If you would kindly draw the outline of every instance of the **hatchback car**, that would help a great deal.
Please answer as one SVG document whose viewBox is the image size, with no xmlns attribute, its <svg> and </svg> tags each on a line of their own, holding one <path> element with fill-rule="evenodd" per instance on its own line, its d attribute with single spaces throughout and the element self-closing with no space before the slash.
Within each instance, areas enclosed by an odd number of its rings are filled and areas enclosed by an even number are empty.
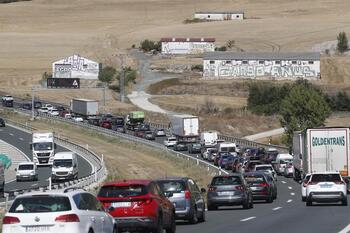
<svg viewBox="0 0 350 233">
<path fill-rule="evenodd" d="M 0 118 L 0 125 L 1 127 L 5 127 L 6 125 L 5 121 L 3 120 L 5 119 Z"/>
<path fill-rule="evenodd" d="M 272 203 L 274 199 L 274 194 L 273 187 L 270 185 L 266 174 L 262 172 L 249 172 L 244 174 L 245 179 L 246 181 L 249 185 L 251 189 L 254 201 L 255 200 L 264 200 L 269 203 Z"/>
<path fill-rule="evenodd" d="M 113 217 L 107 213 L 100 202 L 90 193 L 80 189 L 75 189 L 69 188 L 63 191 L 50 191 L 26 194 L 17 196 L 10 208 L 3 219 L 2 233 L 23 232 L 44 232 L 59 233 L 63 232 L 86 233 L 96 232 L 107 233 L 117 233 L 117 226 Z"/>
<path fill-rule="evenodd" d="M 254 167 L 253 171 L 260 171 L 266 173 L 270 175 L 276 180 L 277 180 L 277 174 L 272 165 L 270 164 L 259 164 Z"/>
<path fill-rule="evenodd" d="M 187 145 L 183 143 L 176 143 L 173 147 L 174 150 L 177 151 L 187 151 L 188 149 Z"/>
<path fill-rule="evenodd" d="M 208 152 L 208 156 L 207 160 L 210 162 L 213 162 L 215 157 L 217 156 L 217 149 L 213 148 L 211 148 Z"/>
<path fill-rule="evenodd" d="M 165 137 L 166 135 L 165 130 L 163 129 L 158 129 L 154 130 L 154 135 L 157 137 Z"/>
<path fill-rule="evenodd" d="M 305 202 L 306 200 L 306 188 L 309 182 L 311 176 L 310 172 L 309 174 L 306 174 L 301 184 L 301 191 L 302 201 Z"/>
<path fill-rule="evenodd" d="M 341 176 L 338 172 L 323 172 L 321 173 L 315 173 L 311 174 L 311 176 L 306 188 L 306 205 L 311 206 L 315 202 L 341 202 L 343 206 L 347 206 L 347 186 L 345 182 Z"/>
<path fill-rule="evenodd" d="M 235 174 L 227 176 L 214 176 L 208 190 L 207 197 L 208 210 L 216 210 L 220 206 L 227 206 L 242 205 L 244 209 L 253 208 L 253 196 L 251 190 L 241 174 Z"/>
<path fill-rule="evenodd" d="M 225 152 L 220 152 L 219 155 L 220 156 L 218 161 L 218 165 L 220 168 L 224 168 L 226 164 L 230 160 L 230 156 L 232 160 L 233 156 L 229 153 Z"/>
<path fill-rule="evenodd" d="M 186 220 L 193 224 L 205 221 L 205 201 L 202 195 L 207 190 L 203 189 L 199 189 L 196 183 L 192 179 L 184 177 L 174 177 L 172 178 L 161 179 L 156 181 L 166 196 L 170 196 L 168 199 L 172 202 L 175 208 L 176 218 L 182 220 Z"/>
<path fill-rule="evenodd" d="M 196 154 L 194 153 L 198 154 L 201 153 L 201 144 L 199 143 L 192 143 L 194 144 L 190 144 L 188 148 L 190 154 Z"/>
<path fill-rule="evenodd" d="M 173 205 L 164 194 L 156 182 L 149 180 L 118 180 L 118 181 L 106 183 L 100 189 L 97 197 L 102 202 L 104 206 L 115 219 L 120 231 L 135 231 L 162 232 L 165 227 L 167 233 L 174 233 L 176 230 L 175 213 L 175 209 Z"/>
<path fill-rule="evenodd" d="M 145 131 L 144 136 L 145 139 L 150 140 L 155 140 L 155 137 L 153 132 L 151 131 Z"/>
<path fill-rule="evenodd" d="M 284 169 L 284 173 L 283 174 L 286 178 L 293 177 L 294 171 L 294 167 L 292 162 L 288 162 L 290 163 L 287 163 Z"/>
</svg>

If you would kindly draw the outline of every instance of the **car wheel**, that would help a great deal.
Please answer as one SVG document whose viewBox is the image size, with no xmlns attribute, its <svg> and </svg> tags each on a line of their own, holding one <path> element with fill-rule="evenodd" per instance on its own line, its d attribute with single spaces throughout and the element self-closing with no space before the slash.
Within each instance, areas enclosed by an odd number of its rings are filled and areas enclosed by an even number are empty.
<svg viewBox="0 0 350 233">
<path fill-rule="evenodd" d="M 192 212 L 190 218 L 189 222 L 192 224 L 197 224 L 198 222 L 198 215 L 197 215 L 198 213 L 196 207 L 194 207 Z"/>
<path fill-rule="evenodd" d="M 89 229 L 89 232 L 87 233 L 94 233 L 93 229 Z"/>
<path fill-rule="evenodd" d="M 249 208 L 253 208 L 254 204 L 252 196 L 251 198 L 250 204 Z"/>
<path fill-rule="evenodd" d="M 245 200 L 247 201 L 244 201 L 243 205 L 243 209 L 249 209 L 250 205 L 249 199 Z"/>
<path fill-rule="evenodd" d="M 156 228 L 152 231 L 150 232 L 153 233 L 162 233 L 163 231 L 163 224 L 162 215 L 159 215 L 158 218 L 158 223 Z"/>
<path fill-rule="evenodd" d="M 210 204 L 208 204 L 208 211 L 210 211 L 217 210 L 217 206 Z"/>
<path fill-rule="evenodd" d="M 346 196 L 342 201 L 342 206 L 347 206 L 348 205 L 347 198 Z"/>
<path fill-rule="evenodd" d="M 114 226 L 112 233 L 118 233 L 118 229 L 117 226 Z"/>
<path fill-rule="evenodd" d="M 205 206 L 204 205 L 201 215 L 198 220 L 200 222 L 205 222 L 206 220 Z"/>
<path fill-rule="evenodd" d="M 272 195 L 265 201 L 268 203 L 272 203 L 273 201 L 273 196 Z"/>
<path fill-rule="evenodd" d="M 302 197 L 302 202 L 305 202 L 306 201 L 306 197 Z"/>
<path fill-rule="evenodd" d="M 175 215 L 174 212 L 172 216 L 171 225 L 170 224 L 169 228 L 166 229 L 166 233 L 175 233 L 176 231 L 176 224 Z"/>
<path fill-rule="evenodd" d="M 312 201 L 310 200 L 306 200 L 306 206 L 312 206 Z"/>
</svg>

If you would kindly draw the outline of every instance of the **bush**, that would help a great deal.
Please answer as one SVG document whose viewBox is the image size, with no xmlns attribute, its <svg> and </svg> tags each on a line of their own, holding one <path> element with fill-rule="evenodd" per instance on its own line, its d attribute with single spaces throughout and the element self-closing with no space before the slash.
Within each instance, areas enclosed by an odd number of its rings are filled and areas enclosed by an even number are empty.
<svg viewBox="0 0 350 233">
<path fill-rule="evenodd" d="M 103 67 L 98 76 L 98 79 L 103 82 L 109 83 L 113 81 L 115 77 L 116 71 L 116 69 L 115 68 L 110 66 L 105 66 L 107 67 Z"/>
<path fill-rule="evenodd" d="M 130 67 L 125 67 L 124 70 L 125 74 L 124 78 L 125 76 L 124 84 L 127 85 L 131 82 L 135 83 L 136 77 L 137 79 L 137 74 L 136 70 L 134 70 Z M 120 80 L 120 77 L 122 73 L 123 72 L 119 71 L 117 77 L 118 80 Z"/>
<path fill-rule="evenodd" d="M 339 92 L 334 96 L 326 96 L 326 99 L 330 106 L 333 111 L 350 111 L 350 99 L 348 95 L 344 92 Z"/>
<path fill-rule="evenodd" d="M 207 98 L 206 97 L 204 104 L 201 106 L 200 111 L 201 113 L 208 114 L 213 114 L 218 113 L 220 109 L 219 108 L 211 99 Z"/>
<path fill-rule="evenodd" d="M 348 40 L 345 32 L 340 32 L 338 36 L 337 37 L 338 42 L 337 45 L 337 50 L 341 53 L 343 53 L 348 50 Z"/>
<path fill-rule="evenodd" d="M 222 46 L 221 47 L 217 47 L 216 46 L 215 51 L 227 51 L 227 47 L 226 46 Z"/>
<path fill-rule="evenodd" d="M 193 65 L 191 66 L 191 70 L 194 71 L 203 72 L 203 65 L 201 64 L 197 64 L 199 65 Z"/>
<path fill-rule="evenodd" d="M 157 42 L 150 40 L 147 39 L 143 41 L 140 44 L 140 49 L 141 49 L 146 52 L 155 51 L 156 51 L 160 52 L 161 50 L 161 42 L 159 41 Z"/>
<path fill-rule="evenodd" d="M 120 89 L 119 85 L 109 85 L 108 88 L 114 91 L 119 92 L 120 90 Z"/>
</svg>

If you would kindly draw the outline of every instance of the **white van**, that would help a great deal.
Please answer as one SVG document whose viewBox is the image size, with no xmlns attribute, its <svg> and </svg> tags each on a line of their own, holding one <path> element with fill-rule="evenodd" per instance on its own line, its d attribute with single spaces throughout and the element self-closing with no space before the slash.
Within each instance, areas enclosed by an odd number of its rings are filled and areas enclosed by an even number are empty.
<svg viewBox="0 0 350 233">
<path fill-rule="evenodd" d="M 231 142 L 224 142 L 217 144 L 217 147 L 218 153 L 223 152 L 227 152 L 232 153 L 236 152 L 236 144 Z"/>
<path fill-rule="evenodd" d="M 79 178 L 78 177 L 78 166 L 77 155 L 73 152 L 68 151 L 70 152 L 59 152 L 55 154 L 52 167 L 52 172 L 51 176 L 52 182 L 63 181 L 75 179 Z"/>
<path fill-rule="evenodd" d="M 293 162 L 293 156 L 289 154 L 278 154 L 277 156 L 274 164 L 276 172 L 280 175 L 284 173 L 285 168 L 287 163 Z"/>
</svg>

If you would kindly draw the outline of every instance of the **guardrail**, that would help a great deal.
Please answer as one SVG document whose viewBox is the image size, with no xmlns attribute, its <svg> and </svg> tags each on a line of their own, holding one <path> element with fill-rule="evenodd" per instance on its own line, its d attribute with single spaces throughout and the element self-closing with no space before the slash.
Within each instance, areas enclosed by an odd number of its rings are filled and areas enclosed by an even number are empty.
<svg viewBox="0 0 350 233">
<path fill-rule="evenodd" d="M 104 163 L 103 158 L 101 158 L 96 154 L 92 151 L 78 144 L 72 142 L 67 139 L 55 135 L 55 140 L 57 144 L 73 151 L 90 162 L 92 165 L 92 173 L 87 176 L 74 180 L 68 182 L 53 184 L 46 186 L 39 186 L 34 189 L 20 190 L 14 190 L 10 192 L 7 192 L 7 197 L 14 197 L 18 195 L 26 192 L 30 192 L 36 190 L 42 190 L 61 189 L 74 186 L 80 188 L 91 189 L 99 183 L 104 181 L 106 179 L 108 172 Z M 5 119 L 7 124 L 25 131 L 30 133 L 37 129 L 30 126 L 13 121 L 9 119 Z"/>
</svg>

